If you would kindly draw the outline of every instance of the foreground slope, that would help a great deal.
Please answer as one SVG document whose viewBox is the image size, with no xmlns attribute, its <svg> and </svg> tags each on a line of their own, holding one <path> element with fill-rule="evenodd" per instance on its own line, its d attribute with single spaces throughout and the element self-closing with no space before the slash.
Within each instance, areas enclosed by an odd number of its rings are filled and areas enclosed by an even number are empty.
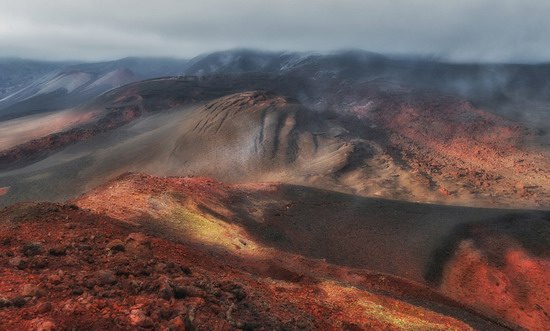
<svg viewBox="0 0 550 331">
<path fill-rule="evenodd" d="M 107 216 L 134 222 L 149 218 L 156 228 L 189 240 L 209 243 L 212 248 L 230 250 L 243 257 L 288 253 L 326 261 L 333 264 L 383 272 L 425 284 L 490 316 L 532 329 L 540 329 L 549 322 L 547 313 L 550 308 L 547 274 L 550 270 L 550 213 L 543 212 L 479 209 L 417 204 L 366 198 L 297 186 L 274 184 L 253 184 L 228 186 L 211 181 L 198 185 L 187 179 L 160 179 L 148 176 L 130 175 L 101 187 L 78 200 L 77 205 Z M 190 218 L 196 221 L 190 224 L 185 221 Z M 130 195 L 132 200 L 120 198 Z M 235 237 L 246 242 L 235 241 Z"/>
<path fill-rule="evenodd" d="M 281 249 L 277 242 L 285 242 L 284 235 L 264 239 L 254 229 L 270 223 L 269 210 L 284 214 L 293 213 L 294 206 L 274 198 L 272 207 L 264 205 L 268 196 L 308 190 L 297 188 L 284 189 L 270 184 L 239 186 L 228 186 L 206 179 L 180 178 L 165 179 L 142 175 L 125 175 L 68 204 L 19 204 L 4 209 L 0 215 L 2 241 L 0 267 L 4 276 L 0 281 L 2 328 L 51 328 L 122 329 L 147 328 L 215 330 L 245 329 L 318 329 L 463 330 L 504 330 L 510 322 L 488 317 L 424 286 L 387 274 L 374 273 L 308 257 L 304 250 Z M 320 202 L 327 193 L 313 192 Z M 246 196 L 250 197 L 256 208 L 241 199 Z"/>
</svg>

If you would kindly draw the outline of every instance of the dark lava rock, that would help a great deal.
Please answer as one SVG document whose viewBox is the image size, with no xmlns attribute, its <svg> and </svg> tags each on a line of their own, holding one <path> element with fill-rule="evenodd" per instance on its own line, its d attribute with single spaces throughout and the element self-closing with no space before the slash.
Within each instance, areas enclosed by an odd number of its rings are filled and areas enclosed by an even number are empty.
<svg viewBox="0 0 550 331">
<path fill-rule="evenodd" d="M 93 289 L 96 284 L 96 281 L 93 279 L 86 279 L 83 281 L 83 285 L 87 288 L 90 289 Z"/>
<path fill-rule="evenodd" d="M 239 287 L 237 287 L 231 291 L 234 297 L 237 301 L 241 301 L 246 298 L 246 293 L 243 288 Z"/>
<path fill-rule="evenodd" d="M 53 256 L 62 256 L 66 255 L 66 248 L 61 246 L 56 246 L 58 247 L 53 247 L 49 249 L 48 253 Z"/>
<path fill-rule="evenodd" d="M 82 251 L 89 251 L 94 249 L 89 245 L 85 244 L 84 244 L 80 244 L 75 246 L 77 250 Z"/>
<path fill-rule="evenodd" d="M 98 284 L 102 286 L 116 284 L 118 280 L 114 272 L 113 272 L 109 270 L 101 270 L 96 272 L 96 279 Z"/>
<path fill-rule="evenodd" d="M 38 243 L 27 243 L 29 244 L 25 244 L 22 248 L 21 251 L 25 256 L 29 257 L 38 255 L 42 254 L 44 250 L 42 244 Z"/>
<path fill-rule="evenodd" d="M 80 209 L 77 205 L 73 204 L 67 204 L 62 207 L 69 209 L 70 210 L 78 210 Z"/>
<path fill-rule="evenodd" d="M 8 299 L 3 297 L 0 297 L 0 308 L 8 307 L 11 306 L 12 302 Z"/>
<path fill-rule="evenodd" d="M 185 266 L 181 266 L 181 272 L 186 275 L 189 276 L 192 274 L 192 270 L 189 267 Z"/>
<path fill-rule="evenodd" d="M 20 308 L 23 307 L 26 303 L 27 301 L 24 297 L 20 296 L 19 296 L 12 299 L 11 300 L 11 305 L 14 305 L 12 306 Z"/>
<path fill-rule="evenodd" d="M 115 239 L 108 243 L 107 247 L 110 251 L 114 253 L 119 252 L 124 252 L 125 250 L 125 246 L 123 242 L 119 239 Z"/>
<path fill-rule="evenodd" d="M 82 295 L 84 292 L 85 291 L 81 288 L 77 288 L 73 289 L 71 293 L 74 295 Z"/>
<path fill-rule="evenodd" d="M 16 256 L 18 257 L 14 257 L 9 260 L 9 264 L 14 267 L 20 269 L 24 269 L 28 267 L 28 259 L 25 259 L 27 258 Z"/>
<path fill-rule="evenodd" d="M 158 282 L 159 287 L 158 292 L 159 296 L 165 300 L 169 300 L 175 296 L 174 290 L 170 283 L 168 279 L 164 277 L 162 277 Z"/>
<path fill-rule="evenodd" d="M 182 286 L 174 285 L 173 287 L 175 299 L 182 299 L 188 297 L 198 297 L 203 298 L 206 296 L 205 292 L 201 289 L 197 287 L 193 286 Z"/>
<path fill-rule="evenodd" d="M 31 260 L 29 265 L 31 268 L 38 269 L 43 269 L 48 267 L 49 265 L 49 261 L 45 258 L 37 258 L 33 260 Z"/>
</svg>

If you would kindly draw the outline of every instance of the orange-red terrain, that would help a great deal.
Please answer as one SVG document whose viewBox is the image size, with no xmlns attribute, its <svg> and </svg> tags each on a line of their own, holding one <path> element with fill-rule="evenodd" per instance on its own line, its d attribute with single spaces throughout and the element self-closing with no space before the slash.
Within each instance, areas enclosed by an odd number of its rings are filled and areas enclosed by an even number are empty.
<svg viewBox="0 0 550 331">
<path fill-rule="evenodd" d="M 550 201 L 550 161 L 544 151 L 531 148 L 535 136 L 533 131 L 517 123 L 474 106 L 471 102 L 454 96 L 435 93 L 431 91 L 420 90 L 384 81 L 376 81 L 348 88 L 339 98 L 330 102 L 328 108 L 340 107 L 362 121 L 376 135 L 384 137 L 382 141 L 393 161 L 404 166 L 414 185 L 403 185 L 410 195 L 417 196 L 419 200 L 429 200 L 441 203 L 455 203 L 472 206 L 519 206 L 533 208 L 547 208 Z"/>
<path fill-rule="evenodd" d="M 514 218 L 456 226 L 458 230 L 449 232 L 444 246 L 423 251 L 424 244 L 396 241 L 384 246 L 342 231 L 356 231 L 356 235 L 374 231 L 379 236 L 399 228 L 389 216 L 394 212 L 391 201 L 357 201 L 357 197 L 302 187 L 273 184 L 227 185 L 203 178 L 159 178 L 146 175 L 127 174 L 65 204 L 41 203 L 22 203 L 4 209 L 0 215 L 0 329 L 69 330 L 73 329 L 264 330 L 280 329 L 355 330 L 383 329 L 394 330 L 494 330 L 524 328 L 543 331 L 548 324 L 549 305 L 547 275 L 550 270 L 547 255 L 548 215 L 540 214 L 518 216 L 524 224 L 519 228 Z M 456 214 L 468 218 L 469 213 L 483 216 L 482 211 L 454 207 L 426 210 L 415 204 L 402 204 L 399 209 L 437 218 Z M 412 249 L 411 260 L 390 261 L 377 255 L 389 252 L 400 244 L 402 249 Z M 389 273 L 374 273 L 367 270 L 370 258 Z M 369 250 L 357 249 L 357 253 L 339 250 L 362 244 Z M 485 216 L 502 217 L 503 212 L 487 211 Z M 389 226 L 373 228 L 381 217 Z M 424 258 L 429 255 L 426 267 L 415 265 Z M 336 240 L 348 240 L 340 246 L 333 247 Z M 332 218 L 326 211 L 340 209 Z M 370 209 L 373 215 L 364 215 Z"/>
</svg>

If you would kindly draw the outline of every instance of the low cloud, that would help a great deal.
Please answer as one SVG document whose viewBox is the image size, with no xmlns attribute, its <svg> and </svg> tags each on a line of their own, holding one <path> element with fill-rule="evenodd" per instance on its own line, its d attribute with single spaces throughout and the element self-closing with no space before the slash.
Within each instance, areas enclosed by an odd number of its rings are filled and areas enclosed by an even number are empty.
<svg viewBox="0 0 550 331">
<path fill-rule="evenodd" d="M 143 1 L 69 0 L 3 0 L 0 15 L 0 56 L 16 56 L 29 58 L 94 60 L 109 59 L 131 55 L 154 56 L 191 57 L 200 53 L 236 47 L 246 47 L 270 50 L 325 51 L 346 48 L 359 48 L 388 54 L 433 55 L 454 61 L 541 62 L 550 61 L 550 2 L 543 0 L 464 0 L 460 1 L 416 0 L 369 1 L 365 0 L 213 0 L 191 1 L 169 0 Z"/>
</svg>

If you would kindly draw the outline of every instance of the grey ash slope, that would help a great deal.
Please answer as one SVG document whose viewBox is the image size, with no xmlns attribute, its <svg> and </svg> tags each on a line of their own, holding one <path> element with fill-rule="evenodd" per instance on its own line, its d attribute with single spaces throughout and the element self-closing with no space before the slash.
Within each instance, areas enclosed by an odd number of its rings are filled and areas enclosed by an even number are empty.
<svg viewBox="0 0 550 331">
<path fill-rule="evenodd" d="M 15 91 L 32 82 L 44 75 L 56 70 L 58 70 L 68 64 L 62 63 L 55 63 L 15 59 L 5 58 L 0 60 L 0 99 L 2 99 Z"/>
<path fill-rule="evenodd" d="M 141 80 L 155 77 L 182 74 L 187 61 L 183 60 L 155 58 L 126 58 L 120 60 L 95 63 L 72 64 L 68 63 L 46 63 L 21 60 L 4 61 L 0 66 L 0 72 L 6 79 L 2 84 L 7 86 L 0 95 L 0 120 L 4 120 L 39 113 L 67 109 L 87 102 L 102 93 L 110 89 Z"/>
<path fill-rule="evenodd" d="M 127 69 L 121 69 L 101 74 L 93 74 L 81 71 L 66 71 L 47 75 L 23 88 L 3 99 L 0 103 L 0 118 L 5 119 L 16 118 L 39 113 L 67 109 L 82 104 L 101 93 L 107 90 L 139 80 L 134 73 Z"/>
<path fill-rule="evenodd" d="M 329 129 L 326 122 L 316 117 L 302 106 L 278 96 L 257 92 L 246 92 L 176 108 L 172 110 L 147 115 L 121 128 L 107 132 L 68 147 L 41 161 L 23 168 L 3 173 L 0 180 L 3 186 L 11 186 L 10 194 L 4 197 L 3 203 L 21 200 L 55 200 L 64 199 L 100 183 L 106 178 L 110 178 L 126 171 L 140 171 L 161 175 L 206 175 L 230 181 L 241 181 L 279 179 L 306 176 L 318 176 L 342 167 L 346 160 L 349 148 L 344 141 L 324 133 Z"/>
</svg>

